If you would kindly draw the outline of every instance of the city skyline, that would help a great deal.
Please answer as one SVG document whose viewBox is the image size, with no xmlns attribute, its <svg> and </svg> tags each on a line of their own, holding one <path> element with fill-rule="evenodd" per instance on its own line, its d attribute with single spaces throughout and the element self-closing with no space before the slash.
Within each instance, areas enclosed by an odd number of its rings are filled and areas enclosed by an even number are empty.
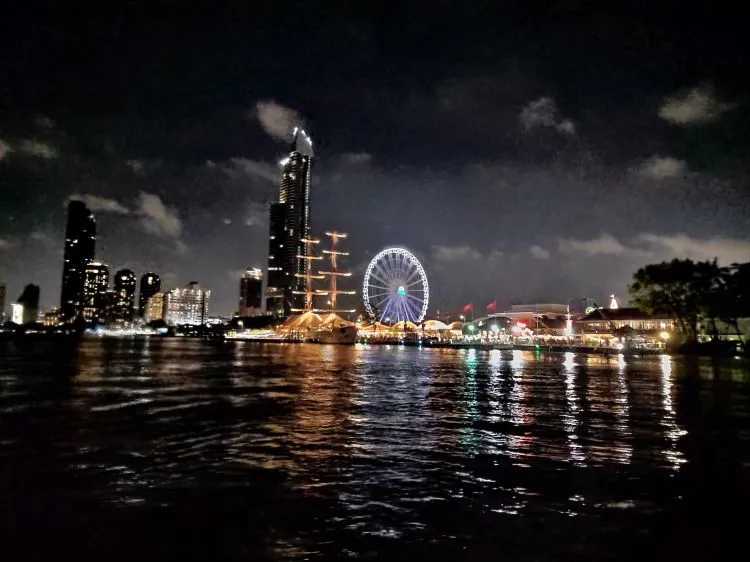
<svg viewBox="0 0 750 562">
<path fill-rule="evenodd" d="M 165 9 L 102 8 L 95 25 L 57 13 L 19 11 L 6 34 L 9 84 L 1 94 L 3 126 L 0 130 L 0 202 L 9 219 L 0 228 L 0 278 L 11 298 L 29 283 L 40 285 L 43 309 L 57 304 L 67 201 L 81 198 L 97 217 L 97 259 L 137 272 L 158 271 L 165 287 L 180 287 L 194 278 L 212 289 L 211 310 L 226 316 L 237 308 L 237 283 L 247 264 L 266 264 L 269 205 L 278 195 L 279 162 L 295 125 L 304 125 L 316 142 L 313 226 L 333 225 L 352 234 L 351 269 L 360 280 L 369 259 L 386 246 L 403 245 L 417 254 L 431 278 L 433 310 L 454 309 L 466 303 L 554 301 L 590 296 L 602 302 L 613 292 L 626 299 L 625 287 L 640 265 L 674 257 L 719 258 L 722 263 L 750 260 L 750 196 L 747 190 L 747 79 L 736 46 L 744 35 L 738 20 L 710 9 L 667 2 L 644 13 L 634 8 L 593 9 L 572 3 L 537 8 L 456 6 L 452 11 L 370 7 L 361 14 L 298 17 L 274 6 L 185 14 L 179 30 L 165 20 L 149 35 L 149 22 Z M 20 39 L 31 22 L 40 22 L 38 29 L 71 31 L 66 34 L 40 32 L 30 44 Z M 297 41 L 279 40 L 293 28 Z M 206 26 L 227 31 L 201 35 Z M 302 44 L 309 62 L 299 63 Z M 73 71 L 81 80 L 66 80 Z"/>
</svg>

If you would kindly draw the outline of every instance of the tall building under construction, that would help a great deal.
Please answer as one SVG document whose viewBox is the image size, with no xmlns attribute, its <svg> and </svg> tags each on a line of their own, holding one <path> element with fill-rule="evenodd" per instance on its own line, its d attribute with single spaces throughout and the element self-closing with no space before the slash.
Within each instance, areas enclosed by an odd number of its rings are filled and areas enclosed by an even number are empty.
<svg viewBox="0 0 750 562">
<path fill-rule="evenodd" d="M 312 141 L 304 130 L 295 127 L 288 156 L 281 161 L 281 177 L 278 201 L 272 204 L 270 210 L 270 220 L 268 274 L 266 301 L 267 310 L 277 316 L 288 316 L 293 309 L 304 309 L 304 278 L 308 262 L 300 257 L 306 254 L 305 240 L 310 237 L 310 202 L 311 170 L 313 155 Z"/>
</svg>

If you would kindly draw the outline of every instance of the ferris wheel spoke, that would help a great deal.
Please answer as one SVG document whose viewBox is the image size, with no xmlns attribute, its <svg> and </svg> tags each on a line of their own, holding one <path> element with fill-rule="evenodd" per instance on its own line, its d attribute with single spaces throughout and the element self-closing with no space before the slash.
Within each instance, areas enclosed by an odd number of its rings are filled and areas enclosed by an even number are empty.
<svg viewBox="0 0 750 562">
<path fill-rule="evenodd" d="M 376 299 L 382 297 L 386 297 L 392 293 L 389 292 L 382 292 L 378 293 L 371 293 L 369 294 L 370 298 L 372 298 Z"/>
<path fill-rule="evenodd" d="M 391 279 L 394 280 L 397 278 L 397 264 L 395 256 L 389 254 L 387 263 L 388 265 L 388 270 L 391 276 Z"/>
<path fill-rule="evenodd" d="M 382 306 L 385 302 L 389 300 L 389 296 L 387 295 L 378 295 L 372 297 L 372 301 L 374 305 L 379 307 Z"/>
<path fill-rule="evenodd" d="M 387 281 L 375 278 L 376 277 L 372 276 L 371 277 L 370 281 L 369 279 L 367 285 L 382 289 L 390 289 L 389 284 Z M 377 282 L 375 283 L 373 282 L 373 278 Z"/>
<path fill-rule="evenodd" d="M 370 271 L 370 276 L 383 283 L 386 284 L 388 283 L 388 278 L 384 271 L 382 271 L 380 267 L 376 264 Z"/>
<path fill-rule="evenodd" d="M 394 263 L 394 271 L 398 279 L 401 279 L 403 275 L 403 257 L 399 254 L 395 256 Z"/>
<path fill-rule="evenodd" d="M 415 298 L 408 301 L 411 308 L 414 313 L 415 318 L 415 322 L 421 319 L 422 315 L 422 310 L 424 305 L 424 301 L 419 301 L 421 300 Z"/>
<path fill-rule="evenodd" d="M 385 318 L 388 318 L 387 314 L 390 308 L 392 303 L 391 300 L 388 300 L 386 305 L 381 315 L 380 322 L 382 323 Z"/>
<path fill-rule="evenodd" d="M 412 322 L 414 322 L 416 318 L 414 315 L 413 310 L 411 306 L 409 301 L 408 300 L 403 304 L 405 304 L 405 308 L 407 319 Z"/>
<path fill-rule="evenodd" d="M 407 284 L 412 282 L 415 279 L 420 279 L 420 272 L 418 268 L 415 268 L 414 270 L 410 272 L 408 278 L 407 276 L 406 282 Z"/>
<path fill-rule="evenodd" d="M 408 319 L 408 313 L 407 315 L 404 299 L 399 300 L 400 315 L 401 319 L 405 321 L 409 320 Z"/>
<path fill-rule="evenodd" d="M 423 319 L 423 313 L 422 313 L 424 305 L 424 301 L 419 303 L 412 303 L 412 305 L 417 321 L 419 321 Z"/>
<path fill-rule="evenodd" d="M 379 261 L 374 265 L 381 270 L 390 277 L 389 271 L 390 271 L 392 267 L 388 254 L 387 254 L 382 257 L 381 261 Z"/>
<path fill-rule="evenodd" d="M 393 278 L 392 272 L 386 267 L 382 264 L 376 264 L 375 269 L 378 273 L 379 276 L 384 283 L 388 283 L 392 282 Z"/>
<path fill-rule="evenodd" d="M 409 265 L 408 262 L 404 261 L 404 257 L 400 255 L 397 261 L 397 267 L 399 274 L 400 277 L 404 277 L 406 274 L 408 270 Z"/>
<path fill-rule="evenodd" d="M 380 289 L 388 291 L 390 291 L 390 288 L 386 286 L 377 285 L 372 283 L 368 283 L 367 286 L 369 288 L 373 288 Z"/>
<path fill-rule="evenodd" d="M 407 299 L 411 301 L 412 302 L 418 303 L 421 306 L 424 301 L 412 295 L 408 295 L 407 293 Z"/>
</svg>

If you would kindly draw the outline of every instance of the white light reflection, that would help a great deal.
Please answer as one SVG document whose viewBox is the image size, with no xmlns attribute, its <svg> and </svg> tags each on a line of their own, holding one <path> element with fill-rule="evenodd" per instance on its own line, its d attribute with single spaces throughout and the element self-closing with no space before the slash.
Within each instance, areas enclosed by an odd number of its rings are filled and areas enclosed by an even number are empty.
<svg viewBox="0 0 750 562">
<path fill-rule="evenodd" d="M 465 354 L 466 375 L 464 387 L 464 400 L 466 407 L 467 422 L 462 431 L 461 444 L 466 447 L 473 453 L 479 448 L 480 442 L 479 432 L 475 428 L 475 424 L 480 417 L 479 412 L 479 405 L 477 395 L 477 350 L 472 348 Z"/>
<path fill-rule="evenodd" d="M 673 403 L 672 396 L 673 387 L 672 378 L 672 358 L 667 354 L 660 356 L 661 372 L 661 388 L 663 413 L 661 424 L 665 431 L 665 435 L 669 442 L 669 448 L 663 451 L 664 456 L 670 464 L 673 470 L 679 470 L 681 465 L 686 462 L 684 455 L 678 448 L 678 439 L 688 433 L 676 423 L 676 414 Z"/>
<path fill-rule="evenodd" d="M 523 384 L 524 367 L 525 365 L 524 352 L 520 350 L 513 350 L 512 360 L 510 361 L 511 373 L 512 387 L 509 395 L 508 406 L 510 421 L 514 426 L 521 426 L 530 422 L 528 410 L 524 404 L 525 396 L 525 390 Z M 534 439 L 533 435 L 519 435 L 512 433 L 507 437 L 508 451 L 508 456 L 515 459 L 521 458 L 525 456 L 525 452 L 530 446 Z"/>
<path fill-rule="evenodd" d="M 618 354 L 618 372 L 616 380 L 617 387 L 614 402 L 614 412 L 616 421 L 615 430 L 623 441 L 614 451 L 615 460 L 622 464 L 630 464 L 632 457 L 632 434 L 630 426 L 629 394 L 626 377 L 626 370 L 627 364 L 623 354 Z"/>
<path fill-rule="evenodd" d="M 586 458 L 581 445 L 578 440 L 577 430 L 579 425 L 580 408 L 576 394 L 576 372 L 575 353 L 571 352 L 565 352 L 564 357 L 563 366 L 565 378 L 565 388 L 566 410 L 563 416 L 563 425 L 565 429 L 570 450 L 570 461 L 585 467 L 585 462 Z"/>
<path fill-rule="evenodd" d="M 488 402 L 490 407 L 487 417 L 489 422 L 494 423 L 501 421 L 501 404 L 498 399 L 501 395 L 501 386 L 502 376 L 501 371 L 502 361 L 502 352 L 496 348 L 489 351 L 489 364 L 490 370 L 488 392 Z"/>
</svg>

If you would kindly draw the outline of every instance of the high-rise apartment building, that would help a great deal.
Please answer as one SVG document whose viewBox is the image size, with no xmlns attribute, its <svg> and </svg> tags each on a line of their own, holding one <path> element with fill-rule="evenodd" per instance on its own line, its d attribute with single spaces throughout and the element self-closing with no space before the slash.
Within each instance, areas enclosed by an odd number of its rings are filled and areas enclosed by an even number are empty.
<svg viewBox="0 0 750 562">
<path fill-rule="evenodd" d="M 304 291 L 303 278 L 307 261 L 298 257 L 305 255 L 306 247 L 304 240 L 310 236 L 310 202 L 311 170 L 313 154 L 312 141 L 304 130 L 295 128 L 289 154 L 281 163 L 281 176 L 278 202 L 271 204 L 270 216 L 267 307 L 272 313 L 288 315 L 293 308 L 301 308 L 304 303 L 304 295 L 298 294 Z"/>
<path fill-rule="evenodd" d="M 263 310 L 263 271 L 259 268 L 250 268 L 245 271 L 241 277 L 240 282 L 239 316 L 253 316 L 261 314 Z"/>
<path fill-rule="evenodd" d="M 109 297 L 107 293 L 109 285 L 109 267 L 105 264 L 97 262 L 90 262 L 84 267 L 82 300 L 83 302 L 83 309 L 82 314 L 84 319 L 89 322 L 94 321 L 103 322 L 105 319 L 105 313 L 110 303 L 108 303 Z"/>
<path fill-rule="evenodd" d="M 142 275 L 140 281 L 139 306 L 139 316 L 145 318 L 149 300 L 152 296 L 161 291 L 161 281 L 159 275 L 152 272 L 147 272 Z"/>
<path fill-rule="evenodd" d="M 84 307 L 83 298 L 84 275 L 86 266 L 95 259 L 96 224 L 93 214 L 82 201 L 70 201 L 68 205 L 61 295 L 61 317 L 63 321 L 70 322 L 81 316 Z"/>
<path fill-rule="evenodd" d="M 131 322 L 133 318 L 135 296 L 137 283 L 136 276 L 130 269 L 122 269 L 117 272 L 114 277 L 114 300 L 112 314 L 112 320 L 123 322 Z"/>
<path fill-rule="evenodd" d="M 211 291 L 206 289 L 201 288 L 197 282 L 191 282 L 186 287 L 173 289 L 165 293 L 164 310 L 164 319 L 167 324 L 172 326 L 177 325 L 202 325 L 206 323 L 208 312 L 208 303 Z"/>
</svg>

